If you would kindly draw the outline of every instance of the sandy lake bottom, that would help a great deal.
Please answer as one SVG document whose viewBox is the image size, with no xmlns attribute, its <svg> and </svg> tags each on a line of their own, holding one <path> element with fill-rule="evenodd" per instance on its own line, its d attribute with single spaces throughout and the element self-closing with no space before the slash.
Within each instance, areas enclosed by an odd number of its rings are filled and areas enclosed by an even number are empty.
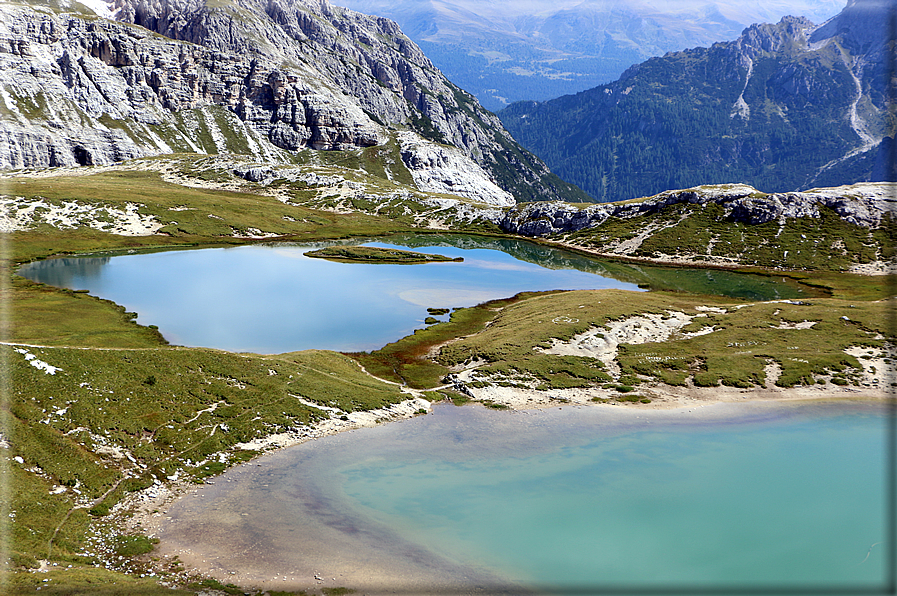
<svg viewBox="0 0 897 596">
<path fill-rule="evenodd" d="M 884 588 L 894 545 L 889 544 L 889 416 L 880 402 L 750 403 L 648 411 L 606 405 L 498 412 L 478 406 L 437 406 L 430 415 L 327 437 L 263 456 L 228 472 L 180 499 L 166 512 L 159 532 L 161 553 L 179 556 L 189 565 L 233 583 L 283 589 L 347 586 L 364 593 L 599 593 L 614 590 L 702 590 L 704 594 L 777 590 L 872 591 Z"/>
</svg>

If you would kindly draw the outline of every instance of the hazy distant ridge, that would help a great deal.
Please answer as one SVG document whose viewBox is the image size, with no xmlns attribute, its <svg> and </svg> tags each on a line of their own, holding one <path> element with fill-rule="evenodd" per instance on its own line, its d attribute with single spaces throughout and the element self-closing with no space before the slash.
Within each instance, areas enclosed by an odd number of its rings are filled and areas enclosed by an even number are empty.
<svg viewBox="0 0 897 596">
<path fill-rule="evenodd" d="M 546 0 L 477 2 L 470 0 L 338 0 L 336 4 L 394 19 L 452 81 L 475 95 L 486 108 L 496 110 L 518 100 L 545 100 L 586 89 L 617 79 L 628 66 L 665 53 L 736 38 L 751 23 L 778 21 L 782 16 L 800 14 L 820 23 L 837 13 L 844 6 L 843 0 L 771 0 L 749 3 L 739 1 L 657 0 Z"/>
<path fill-rule="evenodd" d="M 785 17 L 776 24 L 751 25 L 736 41 L 656 57 L 629 69 L 618 81 L 544 103 L 522 102 L 503 110 L 499 116 L 516 139 L 545 160 L 556 174 L 580 186 L 599 201 L 620 200 L 704 184 L 740 182 L 770 193 L 885 179 L 888 152 L 895 129 L 886 101 L 886 3 L 876 0 L 853 0 L 843 12 L 820 27 L 801 17 Z"/>
</svg>

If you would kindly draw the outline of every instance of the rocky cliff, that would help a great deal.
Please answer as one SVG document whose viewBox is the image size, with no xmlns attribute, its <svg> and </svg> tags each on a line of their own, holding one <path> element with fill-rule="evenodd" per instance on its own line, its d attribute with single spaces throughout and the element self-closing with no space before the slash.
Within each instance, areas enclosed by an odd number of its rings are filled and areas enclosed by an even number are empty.
<svg viewBox="0 0 897 596">
<path fill-rule="evenodd" d="M 105 164 L 141 156 L 181 152 L 247 154 L 261 160 L 286 163 L 303 149 L 340 150 L 383 144 L 403 130 L 457 148 L 486 172 L 486 177 L 519 200 L 557 199 L 578 200 L 577 190 L 550 174 L 544 164 L 518 146 L 493 115 L 480 107 L 476 100 L 450 83 L 392 21 L 334 7 L 323 0 L 242 0 L 215 3 L 198 0 L 115 0 L 114 5 L 93 1 L 101 15 L 23 4 L 3 4 L 0 16 L 0 169 Z"/>
</svg>

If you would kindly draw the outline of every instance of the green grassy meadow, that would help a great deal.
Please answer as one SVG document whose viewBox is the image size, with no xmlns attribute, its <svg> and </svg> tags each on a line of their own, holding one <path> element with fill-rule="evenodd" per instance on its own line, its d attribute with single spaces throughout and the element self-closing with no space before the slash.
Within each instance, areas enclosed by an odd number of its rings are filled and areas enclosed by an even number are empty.
<svg viewBox="0 0 897 596">
<path fill-rule="evenodd" d="M 696 259 L 728 259 L 743 266 L 798 270 L 844 272 L 857 263 L 866 263 L 893 258 L 897 237 L 897 221 L 887 213 L 880 227 L 872 230 L 849 223 L 827 208 L 820 208 L 820 219 L 789 219 L 783 226 L 777 221 L 754 225 L 731 221 L 725 216 L 723 207 L 713 202 L 702 205 L 676 204 L 665 208 L 658 213 L 625 219 L 611 218 L 597 226 L 562 235 L 569 242 L 601 252 L 611 252 L 615 244 L 635 238 L 649 228 L 653 230 L 630 256 L 651 259 L 671 255 L 691 255 Z"/>
<path fill-rule="evenodd" d="M 783 371 L 775 383 L 779 386 L 812 385 L 823 375 L 855 381 L 862 368 L 857 359 L 842 352 L 852 345 L 882 350 L 890 326 L 891 302 L 852 303 L 835 299 L 819 299 L 798 304 L 777 302 L 741 306 L 735 301 L 656 293 L 636 295 L 618 290 L 568 292 L 536 297 L 503 309 L 483 332 L 443 347 L 437 360 L 448 366 L 481 359 L 489 363 L 479 370 L 495 382 L 536 381 L 542 389 L 586 387 L 610 380 L 601 362 L 586 357 L 547 355 L 535 349 L 550 347 L 555 340 L 566 341 L 593 328 L 602 328 L 606 323 L 642 314 L 669 315 L 673 310 L 697 317 L 668 341 L 621 345 L 617 359 L 627 385 L 657 382 L 683 386 L 688 378 L 697 386 L 725 385 L 745 388 L 765 385 L 764 366 L 773 360 Z M 805 321 L 816 323 L 809 329 L 781 329 Z M 683 335 L 712 327 L 714 332 L 692 338 Z M 723 313 L 695 309 L 708 306 L 727 311 Z"/>
<path fill-rule="evenodd" d="M 155 235 L 125 236 L 96 230 L 86 214 L 69 229 L 40 224 L 28 230 L 4 234 L 5 265 L 0 274 L 3 342 L 0 351 L 5 400 L 0 406 L 0 429 L 9 446 L 2 464 L 1 535 L 7 535 L 1 593 L 100 594 L 243 593 L 243 589 L 200 578 L 186 578 L 176 569 L 152 566 L 152 541 L 123 529 L 115 508 L 128 494 L 173 479 L 198 483 L 257 454 L 239 445 L 274 434 L 295 432 L 329 416 L 328 407 L 347 413 L 384 407 L 408 398 L 398 385 L 425 391 L 428 399 L 469 399 L 442 387 L 452 368 L 473 361 L 481 362 L 478 382 L 552 389 L 613 385 L 622 393 L 658 382 L 680 385 L 752 387 L 765 384 L 764 367 L 774 361 L 782 370 L 776 384 L 787 387 L 816 383 L 859 384 L 861 363 L 842 351 L 851 345 L 879 351 L 893 334 L 889 316 L 893 291 L 885 279 L 840 274 L 841 262 L 830 252 L 798 261 L 780 259 L 775 247 L 750 249 L 758 239 L 744 230 L 729 230 L 738 254 L 756 254 L 755 264 L 819 268 L 819 258 L 831 259 L 825 269 L 786 273 L 826 294 L 800 303 L 761 303 L 735 308 L 746 301 L 669 292 L 590 291 L 526 293 L 451 312 L 450 321 L 438 322 L 372 352 L 349 354 L 314 350 L 276 355 L 238 354 L 217 350 L 169 346 L 155 328 L 141 327 L 123 307 L 82 293 L 39 285 L 14 275 L 15 265 L 56 255 L 114 254 L 248 243 L 255 230 L 275 235 L 278 241 L 314 241 L 420 231 L 420 203 L 403 199 L 354 198 L 355 210 L 344 209 L 347 199 L 323 196 L 305 183 L 279 182 L 280 198 L 264 195 L 250 184 L 229 191 L 166 182 L 158 172 L 114 170 L 90 175 L 7 179 L 7 194 L 45 202 L 121 209 L 135 203 L 139 214 L 163 224 Z M 672 310 L 695 317 L 682 333 L 714 327 L 711 334 L 619 347 L 617 377 L 595 358 L 543 354 L 539 349 L 628 317 L 647 314 L 667 316 Z M 387 182 L 376 147 L 351 154 L 314 156 L 318 167 L 347 168 L 374 187 L 394 188 L 410 182 L 397 170 Z M 644 247 L 645 255 L 674 250 L 682 235 L 698 247 L 706 244 L 702 229 L 671 228 Z M 187 180 L 228 181 L 228 176 L 198 158 L 184 161 L 179 174 Z M 844 231 L 839 223 L 826 219 L 821 232 L 832 238 Z M 779 328 L 807 321 L 815 322 L 810 329 Z M 473 222 L 464 229 L 494 230 Z M 843 244 L 852 251 L 852 235 Z M 157 583 L 169 580 L 176 590 Z"/>
</svg>

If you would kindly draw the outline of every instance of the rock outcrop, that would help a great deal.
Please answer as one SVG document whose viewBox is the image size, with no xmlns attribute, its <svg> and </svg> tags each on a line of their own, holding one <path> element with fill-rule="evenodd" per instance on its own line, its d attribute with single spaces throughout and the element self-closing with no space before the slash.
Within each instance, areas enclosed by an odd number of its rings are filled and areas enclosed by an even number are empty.
<svg viewBox="0 0 897 596">
<path fill-rule="evenodd" d="M 629 218 L 641 215 L 657 213 L 670 206 L 684 203 L 698 205 L 713 203 L 722 206 L 726 219 L 752 225 L 798 218 L 820 218 L 820 208 L 830 209 L 851 224 L 867 228 L 877 228 L 885 214 L 894 212 L 897 207 L 894 185 L 887 183 L 865 183 L 855 185 L 798 192 L 765 194 L 747 185 L 734 184 L 730 185 L 704 186 L 686 190 L 668 191 L 640 201 L 591 205 L 585 208 L 559 202 L 530 203 L 511 208 L 497 224 L 505 231 L 529 237 L 536 237 L 576 231 L 599 225 L 611 218 Z"/>
<path fill-rule="evenodd" d="M 411 174 L 418 188 L 425 191 L 439 193 L 454 194 L 496 206 L 510 206 L 515 204 L 514 197 L 481 174 L 479 168 L 472 167 L 471 160 L 458 149 L 430 142 L 412 133 L 401 133 L 399 137 L 401 148 L 401 156 L 404 164 Z"/>
<path fill-rule="evenodd" d="M 180 152 L 246 154 L 260 160 L 285 163 L 300 149 L 343 150 L 381 144 L 391 137 L 391 130 L 406 130 L 455 147 L 486 172 L 485 177 L 522 200 L 581 199 L 578 190 L 553 177 L 543 163 L 519 147 L 492 114 L 444 78 L 414 43 L 404 36 L 394 22 L 332 6 L 324 0 L 242 0 L 209 4 L 199 0 L 114 0 L 115 20 L 84 13 L 60 12 L 38 6 L 2 5 L 0 18 L 0 169 L 106 164 L 141 156 Z"/>
</svg>

